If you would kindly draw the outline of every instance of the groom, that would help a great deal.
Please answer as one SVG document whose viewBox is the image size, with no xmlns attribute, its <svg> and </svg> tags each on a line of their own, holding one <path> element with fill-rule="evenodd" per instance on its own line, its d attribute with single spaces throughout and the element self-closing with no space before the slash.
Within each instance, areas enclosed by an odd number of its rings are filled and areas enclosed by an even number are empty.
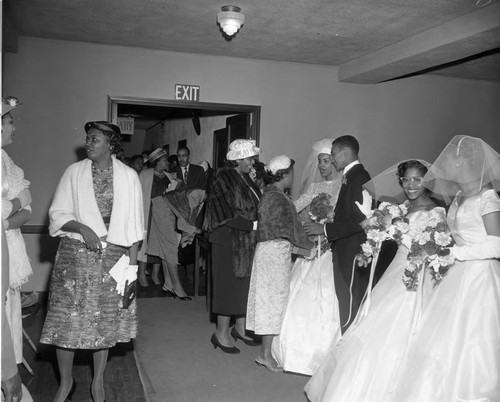
<svg viewBox="0 0 500 402">
<path fill-rule="evenodd" d="M 358 161 L 359 143 L 353 136 L 345 135 L 333 140 L 331 151 L 332 161 L 337 171 L 343 172 L 343 180 L 335 209 L 334 222 L 323 225 L 312 222 L 304 225 L 304 229 L 308 235 L 326 234 L 332 248 L 334 272 L 335 288 L 339 303 L 341 327 L 343 334 L 355 317 L 369 281 L 369 269 L 358 267 L 354 262 L 355 257 L 361 250 L 361 244 L 366 241 L 366 235 L 360 223 L 366 218 L 355 204 L 356 200 L 362 204 L 362 185 L 370 180 L 370 175 Z"/>
</svg>

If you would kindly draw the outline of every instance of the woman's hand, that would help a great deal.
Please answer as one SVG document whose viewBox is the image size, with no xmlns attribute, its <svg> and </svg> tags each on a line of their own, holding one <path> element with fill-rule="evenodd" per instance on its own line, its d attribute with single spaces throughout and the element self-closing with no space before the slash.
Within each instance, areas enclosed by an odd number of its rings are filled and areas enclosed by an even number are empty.
<svg viewBox="0 0 500 402">
<path fill-rule="evenodd" d="M 372 198 L 368 191 L 364 190 L 362 191 L 363 199 L 362 204 L 356 201 L 355 202 L 359 209 L 366 217 L 366 218 L 370 218 L 373 213 L 372 209 L 371 208 L 373 199 Z"/>
<path fill-rule="evenodd" d="M 89 227 L 85 225 L 82 225 L 79 231 L 83 238 L 85 244 L 88 249 L 92 251 L 97 251 L 101 252 L 102 250 L 102 246 L 101 241 L 94 231 Z"/>
</svg>

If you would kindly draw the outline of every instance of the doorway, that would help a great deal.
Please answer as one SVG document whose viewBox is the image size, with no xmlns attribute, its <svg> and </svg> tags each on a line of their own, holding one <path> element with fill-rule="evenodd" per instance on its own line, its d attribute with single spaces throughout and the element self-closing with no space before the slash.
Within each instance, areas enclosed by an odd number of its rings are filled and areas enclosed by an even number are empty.
<svg viewBox="0 0 500 402">
<path fill-rule="evenodd" d="M 116 123 L 119 118 L 133 119 L 134 125 L 134 134 L 122 134 L 126 156 L 152 150 L 161 146 L 171 154 L 175 154 L 178 147 L 185 144 L 189 147 L 193 156 L 193 163 L 203 160 L 207 161 L 214 167 L 223 166 L 229 143 L 235 139 L 240 138 L 254 139 L 259 145 L 260 123 L 260 106 L 198 102 L 190 102 L 129 97 L 108 96 L 108 120 Z"/>
</svg>

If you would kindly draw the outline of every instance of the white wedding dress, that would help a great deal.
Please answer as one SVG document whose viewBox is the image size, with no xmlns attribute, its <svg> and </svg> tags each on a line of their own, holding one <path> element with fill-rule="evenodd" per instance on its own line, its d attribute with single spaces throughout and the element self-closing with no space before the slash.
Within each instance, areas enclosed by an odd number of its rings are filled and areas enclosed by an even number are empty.
<svg viewBox="0 0 500 402">
<path fill-rule="evenodd" d="M 403 372 L 394 401 L 401 402 L 500 402 L 500 262 L 496 259 L 485 256 L 480 260 L 476 254 L 474 261 L 458 261 L 452 266 L 435 291 L 423 317 L 418 335 L 412 345 L 406 368 Z M 450 207 L 448 214 L 448 223 L 458 246 L 472 246 L 487 243 L 487 236 L 482 217 L 490 213 L 500 211 L 500 200 L 494 190 L 489 190 L 479 195 L 466 198 L 459 207 L 455 201 Z"/>
<path fill-rule="evenodd" d="M 331 251 L 327 250 L 318 258 L 309 259 L 298 257 L 294 264 L 291 274 L 290 292 L 279 336 L 274 337 L 272 348 L 273 356 L 283 366 L 284 370 L 308 375 L 312 375 L 320 365 L 330 347 L 338 340 L 341 334 L 338 300 L 335 291 L 332 256 Z M 296 208 L 299 212 L 308 206 L 316 196 L 322 193 L 332 194 L 332 205 L 335 206 L 341 184 L 340 180 L 312 183 L 304 194 L 295 201 Z"/>
<path fill-rule="evenodd" d="M 383 402 L 392 401 L 399 373 L 404 364 L 410 341 L 418 325 L 420 314 L 433 289 L 433 284 L 427 270 L 422 270 L 419 280 L 419 286 L 416 292 L 407 290 L 402 279 L 407 260 L 408 248 L 400 244 L 397 254 L 372 292 L 370 309 L 365 317 L 360 322 L 358 317 L 346 332 L 340 342 L 329 351 L 329 355 L 305 387 L 308 398 L 314 402 L 322 401 L 343 402 Z M 426 219 L 427 211 L 417 211 L 407 215 L 411 227 Z M 445 211 L 441 208 L 434 208 L 442 215 L 444 220 Z M 419 402 L 430 402 L 422 398 Z"/>
</svg>

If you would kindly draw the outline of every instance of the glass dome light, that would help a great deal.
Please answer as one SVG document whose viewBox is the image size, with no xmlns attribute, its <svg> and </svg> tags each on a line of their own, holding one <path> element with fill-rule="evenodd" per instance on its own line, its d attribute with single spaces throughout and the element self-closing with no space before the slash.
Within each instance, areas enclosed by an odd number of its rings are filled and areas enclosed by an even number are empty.
<svg viewBox="0 0 500 402">
<path fill-rule="evenodd" d="M 241 11 L 240 7 L 230 5 L 226 5 L 221 7 L 221 11 L 217 15 L 217 21 L 226 35 L 233 36 L 240 28 L 245 22 L 245 18 Z"/>
</svg>

